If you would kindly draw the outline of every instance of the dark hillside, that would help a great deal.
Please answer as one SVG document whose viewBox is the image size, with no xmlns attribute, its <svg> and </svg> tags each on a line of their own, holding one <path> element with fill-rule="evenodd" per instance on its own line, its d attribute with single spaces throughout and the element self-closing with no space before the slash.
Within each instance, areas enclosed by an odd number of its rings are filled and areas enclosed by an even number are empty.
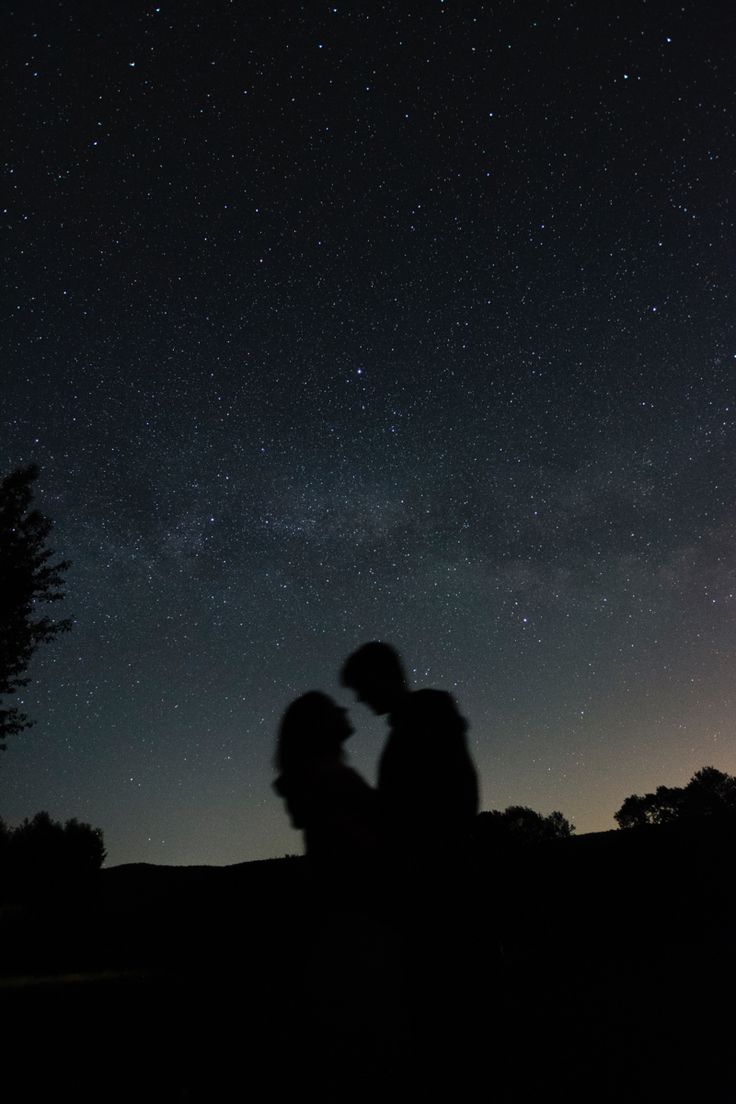
<svg viewBox="0 0 736 1104">
<path fill-rule="evenodd" d="M 19 1045 L 31 1021 L 35 1043 L 58 1053 L 83 1041 L 87 1071 L 79 1082 L 78 1099 L 91 1099 L 121 1037 L 129 1040 L 126 1061 L 106 1099 L 228 1099 L 234 1083 L 277 1079 L 269 1094 L 283 1100 L 297 1092 L 296 1079 L 322 1078 L 324 1100 L 353 1067 L 363 1071 L 354 1099 L 375 1098 L 378 1083 L 405 1078 L 419 1091 L 423 1062 L 432 1079 L 438 1041 L 424 1049 L 410 1026 L 416 983 L 396 983 L 390 917 L 322 909 L 302 859 L 292 858 L 224 867 L 165 868 L 139 864 L 106 869 L 86 896 L 5 906 L 2 916 L 2 1018 Z M 722 1013 L 723 993 L 736 991 L 736 891 L 732 872 L 736 827 L 732 820 L 594 834 L 478 854 L 462 914 L 456 910 L 440 938 L 431 915 L 449 916 L 446 886 L 438 881 L 427 894 L 426 933 L 416 935 L 422 954 L 422 1013 L 416 1023 L 437 1025 L 458 1086 L 484 1078 L 493 1099 L 512 1102 L 545 1099 L 613 1101 L 664 1100 L 684 1087 L 705 1101 L 733 1100 L 731 1025 Z M 324 1032 L 329 1036 L 330 1076 L 322 1069 Z M 49 1066 L 31 1066 L 40 1086 L 47 1085 Z M 144 1063 L 150 1071 L 147 1098 L 139 1088 Z M 443 985 L 454 960 L 457 966 L 451 990 Z"/>
</svg>

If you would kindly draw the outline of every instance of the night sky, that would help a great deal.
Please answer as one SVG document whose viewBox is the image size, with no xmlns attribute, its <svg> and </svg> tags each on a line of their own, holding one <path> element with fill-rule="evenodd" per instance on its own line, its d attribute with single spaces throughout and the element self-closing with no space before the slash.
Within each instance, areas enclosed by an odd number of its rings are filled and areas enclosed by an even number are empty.
<svg viewBox="0 0 736 1104">
<path fill-rule="evenodd" d="M 24 703 L 37 725 L 11 740 L 0 762 L 3 816 L 11 825 L 43 808 L 59 819 L 76 816 L 104 829 L 109 862 L 226 863 L 299 852 L 302 845 L 272 787 L 275 728 L 288 701 L 312 687 L 352 702 L 337 680 L 341 660 L 365 639 L 387 639 L 402 651 L 415 683 L 450 689 L 467 718 L 486 809 L 526 803 L 544 814 L 558 808 L 583 832 L 614 828 L 613 814 L 628 794 L 685 782 L 703 764 L 736 774 L 735 248 L 736 17 L 725 3 L 615 3 L 236 3 L 165 0 L 161 3 L 32 3 L 5 6 L 4 244 L 0 471 L 38 462 L 37 502 L 55 521 L 52 545 L 71 561 L 64 609 L 76 627 L 37 653 Z M 349 759 L 373 782 L 386 726 L 356 704 Z"/>
</svg>

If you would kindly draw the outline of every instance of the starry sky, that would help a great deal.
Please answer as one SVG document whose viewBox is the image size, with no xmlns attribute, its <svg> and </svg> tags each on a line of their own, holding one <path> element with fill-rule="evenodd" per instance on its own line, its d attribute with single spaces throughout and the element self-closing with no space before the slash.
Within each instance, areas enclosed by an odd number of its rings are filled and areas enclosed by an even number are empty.
<svg viewBox="0 0 736 1104">
<path fill-rule="evenodd" d="M 104 829 L 109 862 L 230 863 L 302 850 L 272 785 L 274 736 L 283 708 L 299 693 L 318 687 L 351 704 L 337 677 L 342 659 L 365 639 L 388 639 L 402 651 L 414 684 L 449 688 L 466 716 L 486 809 L 518 804 L 566 814 L 581 832 L 609 829 L 626 795 L 682 783 L 706 763 L 736 774 L 735 280 L 736 19 L 725 4 L 622 0 L 613 5 L 535 0 L 524 2 L 227 3 L 221 0 L 64 4 L 32 2 L 4 7 L 3 234 L 5 241 L 0 409 L 0 470 L 38 462 L 37 502 L 55 521 L 52 545 L 70 560 L 65 608 L 75 629 L 37 653 L 24 703 L 37 725 L 11 740 L 0 762 L 3 816 L 11 825 L 43 808 L 59 819 L 76 816 Z M 350 761 L 373 782 L 385 724 L 355 704 Z"/>
</svg>

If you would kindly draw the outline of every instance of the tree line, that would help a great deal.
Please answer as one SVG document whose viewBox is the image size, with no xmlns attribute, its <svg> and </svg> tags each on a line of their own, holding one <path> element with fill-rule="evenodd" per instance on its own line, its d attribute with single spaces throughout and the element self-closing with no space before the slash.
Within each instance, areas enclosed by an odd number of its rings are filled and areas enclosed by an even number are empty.
<svg viewBox="0 0 736 1104">
<path fill-rule="evenodd" d="M 713 817 L 736 813 L 736 778 L 711 766 L 706 766 L 695 772 L 685 787 L 659 786 L 654 792 L 641 795 L 629 795 L 614 816 L 619 828 L 628 829 L 679 822 L 690 822 L 706 817 Z"/>
<path fill-rule="evenodd" d="M 676 823 L 687 825 L 721 817 L 736 817 L 736 778 L 712 766 L 705 766 L 694 773 L 689 782 L 683 787 L 660 786 L 652 793 L 629 795 L 614 816 L 618 829 L 625 830 Z M 511 806 L 502 811 L 482 812 L 478 814 L 476 838 L 481 846 L 487 846 L 541 843 L 546 840 L 569 838 L 575 831 L 575 827 L 559 810 L 545 816 L 525 806 Z"/>
</svg>

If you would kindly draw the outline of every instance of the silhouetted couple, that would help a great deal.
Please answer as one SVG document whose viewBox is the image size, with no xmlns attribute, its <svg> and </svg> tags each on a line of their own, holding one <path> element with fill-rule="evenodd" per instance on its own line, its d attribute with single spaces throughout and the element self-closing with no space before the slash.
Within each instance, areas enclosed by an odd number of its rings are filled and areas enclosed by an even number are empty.
<svg viewBox="0 0 736 1104">
<path fill-rule="evenodd" d="M 302 1004 L 297 1014 L 304 1027 L 302 1058 L 324 1082 L 323 1039 L 330 1041 L 329 1073 L 336 1099 L 373 1100 L 390 1088 L 398 1098 L 457 1078 L 459 1043 L 467 1037 L 467 994 L 475 978 L 466 936 L 466 860 L 478 803 L 477 777 L 466 743 L 467 724 L 448 693 L 430 688 L 411 692 L 398 653 L 386 643 L 370 642 L 351 655 L 342 668 L 341 679 L 374 713 L 388 716 L 389 732 L 380 760 L 376 790 L 345 762 L 343 743 L 354 731 L 345 711 L 324 693 L 313 691 L 295 700 L 285 712 L 278 735 L 276 790 L 284 797 L 293 825 L 303 831 L 308 862 L 310 894 L 301 900 L 298 924 L 293 998 Z"/>
<path fill-rule="evenodd" d="M 275 762 L 280 773 L 274 787 L 285 799 L 293 825 L 303 830 L 306 854 L 315 866 L 323 868 L 374 861 L 388 873 L 400 873 L 404 867 L 453 859 L 466 849 L 478 807 L 478 781 L 466 742 L 467 724 L 448 693 L 430 688 L 411 692 L 399 655 L 389 644 L 371 641 L 354 652 L 342 667 L 341 682 L 376 714 L 389 716 L 389 734 L 380 759 L 376 791 L 344 761 L 343 743 L 354 731 L 345 711 L 327 695 L 315 690 L 293 701 L 281 721 Z"/>
</svg>

